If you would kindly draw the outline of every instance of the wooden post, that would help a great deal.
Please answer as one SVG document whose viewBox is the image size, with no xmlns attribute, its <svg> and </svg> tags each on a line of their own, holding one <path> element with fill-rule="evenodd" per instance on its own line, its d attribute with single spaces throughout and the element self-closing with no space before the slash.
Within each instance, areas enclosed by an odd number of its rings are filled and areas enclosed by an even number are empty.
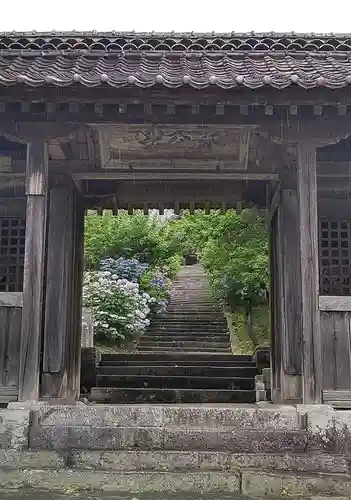
<svg viewBox="0 0 351 500">
<path fill-rule="evenodd" d="M 279 404 L 281 401 L 281 341 L 280 318 L 281 315 L 279 298 L 281 293 L 281 288 L 279 278 L 280 263 L 278 221 L 278 214 L 276 209 L 271 215 L 269 229 L 269 267 L 270 283 L 269 298 L 271 349 L 272 392 L 273 402 Z"/>
<path fill-rule="evenodd" d="M 302 401 L 302 389 L 301 385 L 302 365 L 301 310 L 302 305 L 301 296 L 301 283 L 299 230 L 298 204 L 296 188 L 292 189 L 282 189 L 279 208 L 279 227 L 282 259 L 280 272 L 282 287 L 280 299 L 281 303 L 281 321 L 280 325 L 281 333 L 282 360 L 281 373 L 281 403 L 298 403 Z"/>
<path fill-rule="evenodd" d="M 46 308 L 44 333 L 43 366 L 41 396 L 45 398 L 73 401 L 79 397 L 80 387 L 80 353 L 81 349 L 82 297 L 82 287 L 84 244 L 84 206 L 77 192 L 72 188 L 60 185 L 50 190 L 48 237 L 46 298 L 45 303 Z"/>
<path fill-rule="evenodd" d="M 79 194 L 77 192 L 76 197 L 74 227 L 74 270 L 72 320 L 72 327 L 71 346 L 70 351 L 73 355 L 71 357 L 71 367 L 69 371 L 69 387 L 71 391 L 71 397 L 77 399 L 80 395 L 81 352 L 82 322 L 82 297 L 83 281 L 84 259 L 84 207 Z"/>
<path fill-rule="evenodd" d="M 46 277 L 45 304 L 45 317 L 43 343 L 43 359 L 41 388 L 40 395 L 46 398 L 67 398 L 67 362 L 69 358 L 71 327 L 70 314 L 73 306 L 72 295 L 72 288 L 73 278 L 72 274 L 73 262 L 73 249 L 74 245 L 73 236 L 74 200 L 73 188 L 68 189 L 64 186 L 51 188 L 49 196 L 48 225 L 47 268 Z"/>
<path fill-rule="evenodd" d="M 44 259 L 45 255 L 48 172 L 48 153 L 47 144 L 44 139 L 39 138 L 29 142 L 27 149 L 26 182 L 27 208 L 24 269 L 23 295 L 19 379 L 19 401 L 38 400 L 39 396 L 39 382 L 40 360 L 43 314 Z"/>
<path fill-rule="evenodd" d="M 301 261 L 301 283 L 302 313 L 301 317 L 302 335 L 303 399 L 303 404 L 320 404 L 322 400 L 322 374 L 321 351 L 320 316 L 318 303 L 319 287 L 318 254 L 318 225 L 317 200 L 316 153 L 316 148 L 314 144 L 302 139 L 298 142 L 297 153 L 297 173 L 298 195 L 300 253 Z"/>
</svg>

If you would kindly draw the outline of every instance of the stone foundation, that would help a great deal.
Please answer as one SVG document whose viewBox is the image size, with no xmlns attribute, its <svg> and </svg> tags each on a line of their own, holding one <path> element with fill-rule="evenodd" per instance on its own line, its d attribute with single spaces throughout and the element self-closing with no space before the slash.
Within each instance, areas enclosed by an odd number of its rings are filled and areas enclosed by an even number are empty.
<svg viewBox="0 0 351 500">
<path fill-rule="evenodd" d="M 269 404 L 246 406 L 215 407 L 209 405 L 159 406 L 39 405 L 21 409 L 17 402 L 17 407 L 0 411 L 0 488 L 32 488 L 65 491 L 95 490 L 134 494 L 158 492 L 219 492 L 252 496 L 291 496 L 310 498 L 317 495 L 351 496 L 351 478 L 349 474 L 349 465 L 351 437 L 351 412 L 334 410 L 326 406 L 275 407 Z"/>
</svg>

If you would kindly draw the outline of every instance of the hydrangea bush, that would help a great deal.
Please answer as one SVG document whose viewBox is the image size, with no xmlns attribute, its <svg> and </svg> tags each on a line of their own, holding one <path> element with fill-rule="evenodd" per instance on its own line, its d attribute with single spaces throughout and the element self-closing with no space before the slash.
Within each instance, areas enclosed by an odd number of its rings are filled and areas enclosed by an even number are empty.
<svg viewBox="0 0 351 500">
<path fill-rule="evenodd" d="M 119 342 L 130 339 L 141 333 L 149 326 L 150 322 L 149 316 L 150 312 L 150 296 L 146 293 L 141 292 L 138 283 L 134 283 L 125 279 L 120 279 L 117 274 L 113 274 L 109 271 L 99 271 L 97 272 L 86 272 L 85 277 L 83 291 L 83 298 L 85 306 L 91 308 L 94 318 L 94 328 L 97 336 L 109 339 L 115 339 Z"/>
<path fill-rule="evenodd" d="M 170 282 L 169 278 L 165 277 L 160 270 L 155 269 L 151 269 L 144 273 L 141 278 L 141 286 L 144 291 L 151 297 L 150 306 L 152 315 L 158 315 L 163 314 L 166 310 L 169 301 L 170 295 L 169 291 L 170 289 Z"/>
<path fill-rule="evenodd" d="M 100 267 L 101 271 L 108 271 L 122 279 L 126 279 L 135 283 L 139 283 L 142 275 L 148 270 L 148 264 L 139 262 L 137 259 L 125 259 L 121 258 L 115 259 L 111 258 L 107 258 L 100 261 Z"/>
<path fill-rule="evenodd" d="M 167 307 L 169 296 L 170 280 L 159 269 L 151 268 L 146 263 L 141 263 L 136 259 L 120 259 L 105 258 L 101 262 L 99 271 L 86 271 L 85 276 L 83 294 L 84 305 L 92 310 L 94 318 L 94 326 L 96 334 L 101 338 L 105 338 L 109 340 L 116 339 L 117 343 L 129 340 L 141 333 L 148 327 L 153 316 L 164 313 Z"/>
</svg>

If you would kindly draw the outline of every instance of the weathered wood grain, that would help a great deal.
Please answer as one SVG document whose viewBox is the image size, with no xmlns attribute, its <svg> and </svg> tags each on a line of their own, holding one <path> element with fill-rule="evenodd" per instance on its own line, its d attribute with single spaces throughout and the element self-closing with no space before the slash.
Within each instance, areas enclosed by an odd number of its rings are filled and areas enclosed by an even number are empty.
<svg viewBox="0 0 351 500">
<path fill-rule="evenodd" d="M 69 338 L 72 334 L 70 319 L 70 313 L 72 306 L 72 275 L 71 271 L 73 256 L 73 217 L 74 207 L 72 190 L 68 190 L 63 187 L 58 187 L 50 190 L 49 200 L 48 235 L 46 282 L 45 297 L 45 318 L 43 342 L 43 370 L 41 392 L 42 397 L 58 398 L 67 396 L 67 361 L 69 357 Z"/>
<path fill-rule="evenodd" d="M 20 340 L 21 336 L 21 325 L 22 311 L 20 307 L 0 307 L 0 391 L 2 386 L 6 388 L 16 387 L 17 392 L 19 376 Z"/>
<path fill-rule="evenodd" d="M 351 312 L 351 296 L 325 296 L 319 295 L 319 311 L 334 311 L 347 312 L 347 311 Z"/>
<path fill-rule="evenodd" d="M 282 347 L 283 367 L 285 372 L 289 375 L 298 375 L 302 373 L 302 343 L 301 332 L 302 328 L 301 321 L 301 285 L 300 278 L 301 274 L 300 265 L 300 252 L 298 236 L 299 226 L 297 200 L 297 194 L 295 190 L 282 190 L 280 209 L 281 210 L 279 231 L 281 231 L 281 235 L 282 267 L 281 271 L 283 275 L 282 284 L 283 291 L 282 298 L 283 302 L 282 311 L 283 316 L 282 321 Z"/>
<path fill-rule="evenodd" d="M 300 269 L 302 306 L 302 330 L 303 352 L 302 358 L 303 372 L 303 403 L 308 404 L 320 404 L 322 395 L 322 382 L 321 378 L 322 368 L 321 342 L 320 331 L 320 318 L 318 301 L 319 285 L 318 252 L 318 225 L 317 202 L 316 155 L 315 145 L 307 140 L 300 140 L 297 146 L 297 183 L 298 189 L 299 231 L 301 265 Z"/>
<path fill-rule="evenodd" d="M 46 190 L 48 173 L 48 154 L 47 145 L 44 140 L 37 140 L 28 146 L 26 181 L 27 207 L 24 272 L 22 320 L 21 331 L 21 344 L 19 390 L 19 400 L 37 400 L 39 396 L 39 370 L 43 315 L 44 259 L 45 261 L 46 237 L 47 194 Z"/>
<path fill-rule="evenodd" d="M 18 307 L 8 308 L 9 321 L 9 325 L 7 343 L 5 366 L 4 385 L 7 387 L 16 387 L 18 394 L 19 374 L 19 363 L 20 355 L 21 333 L 22 309 Z"/>
<path fill-rule="evenodd" d="M 80 394 L 81 357 L 82 320 L 82 298 L 83 282 L 84 260 L 84 208 L 83 201 L 77 192 L 76 205 L 76 217 L 75 221 L 76 225 L 75 250 L 74 260 L 75 264 L 75 308 L 73 322 L 74 339 L 73 348 L 75 355 L 73 369 L 72 373 L 74 378 L 73 388 L 75 398 L 79 398 Z"/>
<path fill-rule="evenodd" d="M 45 302 L 45 316 L 43 350 L 43 372 L 59 372 L 62 365 L 62 353 L 65 348 L 66 320 L 66 314 L 68 302 L 66 280 L 69 278 L 66 271 L 67 242 L 72 243 L 68 238 L 68 200 L 69 196 L 65 189 L 55 188 L 50 190 L 49 199 L 48 224 L 47 264 L 46 279 Z"/>
<path fill-rule="evenodd" d="M 8 337 L 9 323 L 9 308 L 5 307 L 0 307 L 0 385 L 4 385 L 5 370 L 6 364 L 7 341 Z"/>
<path fill-rule="evenodd" d="M 198 171 L 190 172 L 126 172 L 117 170 L 109 172 L 92 172 L 81 171 L 73 174 L 74 179 L 87 180 L 91 179 L 102 180 L 142 180 L 157 180 L 161 181 L 176 180 L 222 180 L 226 181 L 231 180 L 256 181 L 279 181 L 279 174 L 271 173 L 265 173 L 259 172 L 253 173 L 241 172 L 219 172 L 215 173 Z"/>
<path fill-rule="evenodd" d="M 272 384 L 272 394 L 273 402 L 277 403 L 281 403 L 281 366 L 282 362 L 281 358 L 280 317 L 280 310 L 279 297 L 281 292 L 279 284 L 278 270 L 279 264 L 279 251 L 278 232 L 277 228 L 278 224 L 278 209 L 274 214 L 269 227 L 269 265 L 270 287 L 269 291 L 270 313 L 270 332 L 271 354 Z"/>
<path fill-rule="evenodd" d="M 18 400 L 18 387 L 9 387 L 3 386 L 5 387 L 0 386 L 0 404 L 6 404 L 10 402 L 13 402 Z"/>
<path fill-rule="evenodd" d="M 351 408 L 351 390 L 346 391 L 340 390 L 323 390 L 323 403 L 328 404 L 336 408 L 343 408 L 347 409 Z"/>
<path fill-rule="evenodd" d="M 333 320 L 332 313 L 322 312 L 321 315 L 321 323 L 320 321 L 321 329 L 322 353 L 323 372 L 322 370 L 322 386 L 324 390 L 329 389 L 336 389 L 336 360 L 335 353 L 335 331 L 333 327 Z"/>
<path fill-rule="evenodd" d="M 321 311 L 321 333 L 322 349 L 323 371 L 323 390 L 351 390 L 351 365 L 350 322 L 350 313 L 337 311 L 331 312 Z"/>
<path fill-rule="evenodd" d="M 21 292 L 0 292 L 0 307 L 22 307 L 23 303 L 23 293 Z"/>
</svg>

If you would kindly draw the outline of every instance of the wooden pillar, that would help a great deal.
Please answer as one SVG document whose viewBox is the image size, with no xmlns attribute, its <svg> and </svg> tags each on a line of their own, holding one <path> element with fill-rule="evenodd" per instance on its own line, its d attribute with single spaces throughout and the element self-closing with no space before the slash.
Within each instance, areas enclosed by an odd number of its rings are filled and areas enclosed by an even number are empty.
<svg viewBox="0 0 351 500">
<path fill-rule="evenodd" d="M 48 233 L 47 268 L 47 277 L 45 299 L 45 321 L 43 347 L 43 358 L 41 396 L 46 399 L 59 399 L 69 401 L 78 399 L 80 390 L 80 366 L 82 307 L 81 301 L 82 293 L 83 260 L 84 250 L 84 207 L 79 198 L 79 194 L 74 190 L 73 186 L 58 185 L 50 190 Z"/>
<path fill-rule="evenodd" d="M 302 306 L 301 310 L 302 346 L 303 390 L 303 404 L 320 404 L 322 400 L 322 377 L 321 354 L 320 317 L 318 304 L 319 284 L 318 259 L 318 225 L 317 202 L 316 154 L 316 148 L 314 144 L 302 139 L 298 142 L 297 155 L 297 172 L 300 250 L 301 266 L 301 290 Z"/>
<path fill-rule="evenodd" d="M 27 149 L 26 182 L 27 207 L 24 268 L 23 299 L 21 334 L 19 378 L 19 401 L 25 401 L 29 400 L 34 401 L 39 399 L 39 382 L 40 360 L 43 317 L 43 302 L 44 268 L 46 233 L 47 199 L 48 175 L 48 151 L 46 142 L 42 139 L 35 139 L 29 143 Z"/>
<path fill-rule="evenodd" d="M 302 387 L 301 383 L 302 367 L 301 310 L 302 305 L 301 296 L 301 275 L 299 229 L 298 202 L 296 189 L 286 189 L 281 189 L 279 212 L 279 221 L 281 264 L 279 272 L 281 276 L 281 319 L 280 323 L 281 337 L 281 357 L 282 361 L 281 368 L 281 403 L 302 403 Z"/>
<path fill-rule="evenodd" d="M 281 353 L 280 306 L 279 298 L 281 293 L 281 289 L 279 279 L 279 272 L 280 266 L 279 261 L 280 257 L 278 235 L 278 211 L 271 214 L 271 218 L 269 230 L 269 272 L 270 278 L 269 303 L 270 316 L 271 360 L 272 382 L 272 398 L 274 403 L 281 403 Z"/>
<path fill-rule="evenodd" d="M 77 399 L 80 394 L 81 353 L 82 321 L 82 296 L 83 282 L 84 260 L 84 208 L 83 201 L 78 193 L 76 193 L 75 200 L 74 229 L 74 249 L 73 270 L 72 311 L 71 320 L 72 330 L 70 349 L 70 364 L 68 384 L 70 393 L 70 397 Z"/>
<path fill-rule="evenodd" d="M 74 232 L 74 197 L 73 188 L 69 189 L 65 186 L 58 186 L 51 189 L 49 195 L 47 264 L 45 298 L 45 317 L 43 343 L 43 360 L 40 396 L 46 398 L 68 398 L 68 376 L 67 369 L 70 352 L 70 337 L 72 333 L 71 312 L 73 305 L 73 297 L 72 290 L 73 286 Z"/>
</svg>

